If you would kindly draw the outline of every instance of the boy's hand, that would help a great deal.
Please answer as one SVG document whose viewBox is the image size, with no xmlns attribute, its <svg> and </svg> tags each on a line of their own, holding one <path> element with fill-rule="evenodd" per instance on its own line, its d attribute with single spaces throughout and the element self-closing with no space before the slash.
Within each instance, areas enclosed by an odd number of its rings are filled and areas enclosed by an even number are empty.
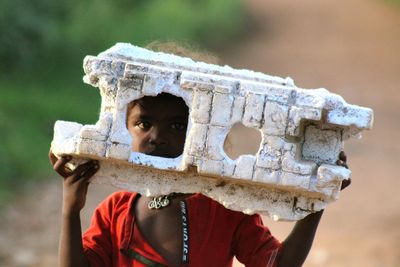
<svg viewBox="0 0 400 267">
<path fill-rule="evenodd" d="M 339 155 L 339 159 L 336 162 L 337 165 L 340 166 L 344 167 L 348 169 L 349 168 L 347 164 L 347 157 L 344 151 L 341 151 Z M 345 189 L 347 187 L 351 184 L 351 180 L 350 178 L 342 181 L 341 190 Z"/>
<path fill-rule="evenodd" d="M 61 176 L 64 178 L 63 183 L 63 213 L 67 215 L 79 213 L 84 206 L 86 201 L 86 196 L 88 188 L 89 183 L 89 179 L 98 171 L 99 165 L 97 161 L 92 160 L 78 166 L 74 170 L 70 170 L 68 167 L 64 166 L 71 160 L 71 156 L 64 156 L 58 159 L 50 150 L 49 154 L 49 158 L 54 170 Z"/>
<path fill-rule="evenodd" d="M 323 210 L 313 213 L 298 221 L 290 234 L 283 243 L 283 250 L 281 253 L 279 260 L 279 266 L 302 266 L 308 254 L 312 244 L 319 222 L 324 210 Z M 339 158 L 336 163 L 336 164 L 343 167 L 348 168 L 347 163 L 347 159 L 346 155 L 343 151 L 339 154 Z M 342 182 L 341 190 L 342 190 L 352 183 L 350 179 L 344 180 Z"/>
</svg>

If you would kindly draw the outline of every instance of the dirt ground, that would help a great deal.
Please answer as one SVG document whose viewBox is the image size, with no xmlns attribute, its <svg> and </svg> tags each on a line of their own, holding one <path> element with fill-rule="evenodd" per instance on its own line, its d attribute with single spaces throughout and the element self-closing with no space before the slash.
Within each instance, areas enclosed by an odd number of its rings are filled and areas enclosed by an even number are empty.
<svg viewBox="0 0 400 267">
<path fill-rule="evenodd" d="M 219 53 L 224 63 L 235 67 L 252 69 L 279 76 L 291 76 L 299 87 L 306 88 L 324 87 L 343 96 L 348 102 L 370 107 L 375 110 L 375 123 L 373 131 L 364 133 L 363 139 L 349 141 L 346 146 L 353 182 L 351 186 L 343 192 L 339 201 L 331 205 L 326 211 L 321 222 L 314 245 L 305 266 L 310 267 L 322 266 L 329 267 L 355 266 L 372 267 L 400 267 L 400 177 L 396 170 L 400 162 L 400 144 L 394 141 L 400 131 L 400 93 L 399 89 L 400 75 L 400 8 L 378 0 L 327 1 L 252 0 L 247 2 L 250 14 L 250 26 L 247 34 Z M 44 267 L 56 266 L 61 202 L 61 183 L 57 177 L 51 182 L 26 188 L 26 193 L 10 204 L 0 220 L 0 266 L 29 267 L 39 266 Z M 106 186 L 95 185 L 90 188 L 88 202 L 83 214 L 83 228 L 87 227 L 91 213 L 96 204 L 114 189 Z M 265 217 L 265 222 L 277 237 L 284 240 L 294 223 L 275 223 Z"/>
</svg>

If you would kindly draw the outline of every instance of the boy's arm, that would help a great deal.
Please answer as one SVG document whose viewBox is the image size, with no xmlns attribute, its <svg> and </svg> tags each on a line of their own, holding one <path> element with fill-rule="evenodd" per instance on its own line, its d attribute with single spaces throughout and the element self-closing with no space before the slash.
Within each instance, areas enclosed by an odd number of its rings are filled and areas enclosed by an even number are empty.
<svg viewBox="0 0 400 267">
<path fill-rule="evenodd" d="M 63 214 L 59 248 L 59 267 L 70 267 L 74 266 L 79 267 L 88 267 L 89 265 L 84 255 L 82 241 L 82 236 L 80 216 L 78 212 L 78 214 Z"/>
<path fill-rule="evenodd" d="M 63 195 L 62 218 L 59 252 L 59 265 L 62 267 L 74 267 L 89 266 L 88 262 L 84 255 L 83 248 L 80 215 L 80 210 L 84 207 L 90 178 L 96 173 L 99 167 L 98 163 L 95 161 L 90 161 L 79 166 L 73 171 L 70 170 L 64 165 L 72 158 L 68 157 L 63 157 L 58 160 L 50 150 L 49 157 L 55 171 L 63 177 Z"/>
<path fill-rule="evenodd" d="M 284 240 L 283 245 L 283 249 L 280 255 L 278 266 L 281 267 L 289 266 L 291 267 L 298 266 L 302 266 L 311 248 L 318 225 L 320 220 L 323 213 L 323 210 L 320 211 L 307 216 L 303 219 L 297 222 L 288 237 Z M 337 165 L 342 166 L 348 169 L 347 163 L 347 159 L 346 154 L 342 151 L 339 156 L 337 163 Z M 341 190 L 345 189 L 346 187 L 350 185 L 351 181 L 350 179 L 342 182 Z"/>
<path fill-rule="evenodd" d="M 323 210 L 318 212 L 311 214 L 307 216 L 303 219 L 297 222 L 288 237 L 284 240 L 283 245 L 283 249 L 280 255 L 278 267 L 282 267 L 287 266 L 293 267 L 298 266 L 302 266 L 311 248 L 312 243 L 321 217 L 323 213 Z"/>
</svg>

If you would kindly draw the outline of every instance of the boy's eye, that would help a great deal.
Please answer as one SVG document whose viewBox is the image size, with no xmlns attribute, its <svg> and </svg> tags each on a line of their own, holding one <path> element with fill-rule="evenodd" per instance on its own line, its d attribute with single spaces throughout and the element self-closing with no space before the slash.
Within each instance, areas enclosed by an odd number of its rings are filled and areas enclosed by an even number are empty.
<svg viewBox="0 0 400 267">
<path fill-rule="evenodd" d="M 176 123 L 172 123 L 171 126 L 171 128 L 178 131 L 185 131 L 187 127 L 188 126 L 184 123 L 174 122 Z"/>
<path fill-rule="evenodd" d="M 136 123 L 135 126 L 143 130 L 147 130 L 151 128 L 151 123 L 146 121 L 140 121 Z"/>
</svg>

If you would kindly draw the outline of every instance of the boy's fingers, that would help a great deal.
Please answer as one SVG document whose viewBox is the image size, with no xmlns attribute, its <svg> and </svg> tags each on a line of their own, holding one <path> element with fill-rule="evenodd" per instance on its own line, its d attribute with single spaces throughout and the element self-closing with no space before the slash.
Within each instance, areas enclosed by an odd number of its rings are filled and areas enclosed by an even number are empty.
<svg viewBox="0 0 400 267">
<path fill-rule="evenodd" d="M 348 169 L 350 169 L 349 168 L 347 164 L 347 157 L 344 151 L 341 151 L 339 155 L 339 158 L 336 163 L 337 163 L 337 165 L 344 167 Z M 343 180 L 341 186 L 341 190 L 345 189 L 347 187 L 351 184 L 351 180 L 350 178 L 348 179 Z"/>
<path fill-rule="evenodd" d="M 63 156 L 57 160 L 53 166 L 53 169 L 62 176 L 65 177 L 69 176 L 71 173 L 66 170 L 65 164 L 72 159 L 71 158 L 70 156 Z"/>
<path fill-rule="evenodd" d="M 81 172 L 79 179 L 78 177 L 78 182 L 82 182 L 86 181 L 86 182 L 98 171 L 99 167 L 98 166 L 100 165 L 94 165 L 88 169 L 82 173 Z"/>
<path fill-rule="evenodd" d="M 347 163 L 342 160 L 337 160 L 336 163 L 339 167 L 340 166 L 344 167 L 348 169 L 348 167 Z"/>
<path fill-rule="evenodd" d="M 54 166 L 55 162 L 57 161 L 57 157 L 53 154 L 52 150 L 49 150 L 49 159 L 52 165 Z"/>
<path fill-rule="evenodd" d="M 347 187 L 351 184 L 351 179 L 345 179 L 347 180 L 343 180 L 341 186 L 341 190 L 345 189 Z"/>
<path fill-rule="evenodd" d="M 347 157 L 344 151 L 341 151 L 339 155 L 339 159 L 345 162 L 347 162 Z"/>
<path fill-rule="evenodd" d="M 339 155 L 338 160 L 336 162 L 337 165 L 344 167 L 348 169 L 349 168 L 347 164 L 347 157 L 344 151 L 341 151 Z"/>
<path fill-rule="evenodd" d="M 93 176 L 94 173 L 98 171 L 99 165 L 97 161 L 89 161 L 85 163 L 80 165 L 73 171 L 75 179 L 72 181 L 76 181 L 82 178 L 87 178 Z M 91 170 L 95 170 L 94 171 L 92 174 Z"/>
</svg>

